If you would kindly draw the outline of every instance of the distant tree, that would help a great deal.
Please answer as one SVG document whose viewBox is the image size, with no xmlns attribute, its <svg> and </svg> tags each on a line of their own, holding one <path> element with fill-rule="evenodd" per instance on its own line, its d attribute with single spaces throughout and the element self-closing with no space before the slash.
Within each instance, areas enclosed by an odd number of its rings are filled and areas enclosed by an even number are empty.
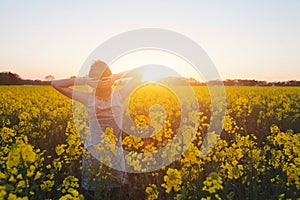
<svg viewBox="0 0 300 200">
<path fill-rule="evenodd" d="M 52 75 L 49 75 L 45 76 L 45 81 L 52 81 L 55 77 Z"/>
<path fill-rule="evenodd" d="M 186 80 L 190 85 L 194 86 L 201 85 L 201 83 L 197 80 L 195 78 L 189 77 L 191 78 L 186 78 Z"/>
<path fill-rule="evenodd" d="M 21 77 L 17 74 L 9 72 L 1 72 L 0 75 L 0 85 L 18 85 L 22 84 L 22 80 L 23 81 Z"/>
</svg>

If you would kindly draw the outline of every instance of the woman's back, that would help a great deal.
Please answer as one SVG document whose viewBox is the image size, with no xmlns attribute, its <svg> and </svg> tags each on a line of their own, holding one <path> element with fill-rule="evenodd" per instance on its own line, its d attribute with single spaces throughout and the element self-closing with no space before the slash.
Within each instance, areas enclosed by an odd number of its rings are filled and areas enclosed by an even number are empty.
<svg viewBox="0 0 300 200">
<path fill-rule="evenodd" d="M 121 96 L 118 91 L 114 91 L 109 99 L 103 100 L 98 99 L 92 92 L 89 96 L 88 101 L 86 108 L 88 114 L 88 118 L 90 130 L 90 139 L 89 137 L 85 139 L 85 147 L 97 144 L 101 138 L 99 137 L 105 132 L 106 128 L 112 128 L 114 134 L 118 140 L 117 146 L 120 146 L 122 141 L 121 135 L 122 131 L 122 118 L 124 107 Z"/>
</svg>

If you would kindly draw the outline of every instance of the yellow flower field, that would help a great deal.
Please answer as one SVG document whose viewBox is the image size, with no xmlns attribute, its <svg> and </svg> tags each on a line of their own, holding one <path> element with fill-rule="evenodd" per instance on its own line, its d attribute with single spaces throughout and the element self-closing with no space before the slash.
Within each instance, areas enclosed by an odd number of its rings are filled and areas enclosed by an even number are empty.
<svg viewBox="0 0 300 200">
<path fill-rule="evenodd" d="M 221 133 L 208 133 L 211 119 L 216 113 L 211 113 L 211 102 L 208 89 L 204 87 L 193 87 L 199 103 L 200 111 L 196 113 L 190 112 L 187 118 L 180 122 L 182 106 L 189 106 L 189 97 L 183 99 L 184 104 L 180 105 L 174 94 L 158 86 L 151 85 L 140 89 L 131 96 L 126 113 L 138 126 L 128 129 L 123 135 L 123 146 L 125 150 L 131 152 L 125 158 L 127 164 L 146 173 L 129 173 L 128 185 L 124 186 L 118 198 L 126 199 L 300 199 L 300 87 L 226 87 L 227 107 Z M 72 101 L 61 95 L 49 86 L 0 86 L 0 158 L 0 199 L 107 199 L 116 198 L 106 187 L 99 187 L 95 193 L 83 191 L 81 187 L 81 156 L 90 154 L 83 149 L 83 145 L 79 132 L 86 128 L 86 122 L 82 122 L 82 127 L 76 127 L 73 120 Z M 141 163 L 137 157 L 143 153 L 154 152 L 165 146 L 176 139 L 176 134 L 182 122 L 184 124 L 182 140 L 188 140 L 190 133 L 194 133 L 193 142 L 188 146 L 186 151 L 181 155 L 183 147 L 179 141 L 170 154 L 179 155 L 173 163 L 156 171 L 148 172 L 140 166 L 149 166 L 159 161 L 152 157 L 144 158 L 145 163 Z M 101 172 L 102 165 L 94 177 L 102 186 L 110 174 Z M 202 144 L 210 145 L 213 139 L 218 139 L 210 151 L 203 155 Z M 107 129 L 105 135 L 113 145 L 116 141 L 111 130 Z M 146 134 L 152 130 L 159 130 L 148 138 L 137 137 L 138 134 Z M 170 159 L 171 155 L 161 154 L 164 160 Z M 184 87 L 179 87 L 180 92 L 185 93 Z M 163 125 L 154 122 L 163 120 Z M 163 115 L 160 106 L 165 110 Z M 129 135 L 132 131 L 136 135 Z M 202 140 L 207 137 L 207 141 Z"/>
</svg>

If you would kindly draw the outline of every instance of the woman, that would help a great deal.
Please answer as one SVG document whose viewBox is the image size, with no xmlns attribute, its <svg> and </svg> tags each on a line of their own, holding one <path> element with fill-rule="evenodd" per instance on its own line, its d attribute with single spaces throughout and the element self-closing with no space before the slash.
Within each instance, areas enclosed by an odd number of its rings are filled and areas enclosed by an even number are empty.
<svg viewBox="0 0 300 200">
<path fill-rule="evenodd" d="M 84 190 L 94 191 L 99 188 L 103 189 L 104 187 L 109 189 L 118 188 L 126 183 L 126 174 L 123 172 L 125 169 L 125 162 L 122 147 L 122 119 L 124 102 L 135 87 L 140 83 L 142 75 L 142 69 L 129 72 L 128 71 L 115 74 L 112 73 L 107 64 L 102 61 L 95 61 L 91 66 L 88 77 L 71 78 L 52 81 L 52 86 L 62 94 L 79 102 L 85 105 L 88 115 L 88 119 L 90 131 L 91 134 L 87 134 L 84 140 L 84 148 L 92 154 L 89 156 L 83 156 L 82 167 L 82 186 Z M 111 128 L 117 140 L 116 145 L 122 154 L 114 158 L 111 157 L 114 163 L 119 165 L 118 169 L 124 169 L 124 170 L 120 171 L 102 165 L 99 161 L 101 157 L 100 153 L 95 151 L 97 145 L 101 147 L 104 132 Z M 133 78 L 126 85 L 115 91 L 112 86 L 116 80 L 123 78 Z M 89 85 L 95 89 L 91 92 L 70 88 L 75 85 Z M 103 181 L 97 182 L 95 179 L 99 178 L 101 181 L 101 176 L 107 176 L 98 170 L 101 168 L 104 173 L 109 171 L 110 176 Z"/>
</svg>

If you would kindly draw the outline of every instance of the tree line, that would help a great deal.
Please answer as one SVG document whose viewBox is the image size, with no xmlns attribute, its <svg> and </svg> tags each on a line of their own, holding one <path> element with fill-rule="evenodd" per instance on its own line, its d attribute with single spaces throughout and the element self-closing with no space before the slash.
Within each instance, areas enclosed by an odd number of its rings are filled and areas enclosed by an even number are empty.
<svg viewBox="0 0 300 200">
<path fill-rule="evenodd" d="M 237 79 L 231 80 L 233 79 L 227 79 L 223 81 L 219 80 L 212 80 L 205 82 L 201 82 L 193 78 L 177 77 L 168 77 L 160 80 L 162 81 L 160 82 L 170 85 L 186 85 L 187 83 L 193 86 L 204 86 L 208 85 L 213 86 L 218 86 L 222 85 L 227 86 L 300 86 L 300 81 L 294 80 L 285 81 L 277 82 L 278 81 L 271 82 L 255 80 L 241 79 Z"/>
<path fill-rule="evenodd" d="M 164 83 L 168 85 L 186 85 L 187 83 L 193 86 L 197 86 L 214 85 L 219 86 L 217 85 L 234 86 L 300 86 L 300 81 L 294 80 L 285 81 L 277 82 L 271 82 L 255 80 L 239 79 L 227 79 L 223 81 L 219 80 L 211 80 L 207 82 L 201 82 L 193 78 L 177 77 L 169 77 L 161 79 L 160 80 L 159 82 Z M 38 80 L 22 79 L 18 74 L 10 72 L 0 72 L 0 85 L 49 85 L 51 84 L 51 80 L 55 78 L 51 75 L 49 75 L 45 77 L 45 81 Z"/>
<path fill-rule="evenodd" d="M 28 79 L 22 79 L 18 74 L 10 72 L 1 72 L 0 75 L 0 85 L 50 85 L 51 83 L 51 81 L 32 80 Z"/>
</svg>

